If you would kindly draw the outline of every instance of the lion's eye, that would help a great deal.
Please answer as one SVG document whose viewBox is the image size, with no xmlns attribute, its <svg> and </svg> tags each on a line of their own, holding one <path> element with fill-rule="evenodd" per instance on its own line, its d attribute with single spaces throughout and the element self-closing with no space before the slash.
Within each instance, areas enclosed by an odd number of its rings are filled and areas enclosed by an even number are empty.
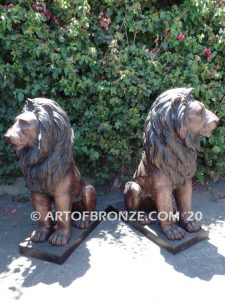
<svg viewBox="0 0 225 300">
<path fill-rule="evenodd" d="M 19 119 L 19 124 L 22 126 L 24 126 L 28 125 L 28 122 L 22 119 Z"/>
</svg>

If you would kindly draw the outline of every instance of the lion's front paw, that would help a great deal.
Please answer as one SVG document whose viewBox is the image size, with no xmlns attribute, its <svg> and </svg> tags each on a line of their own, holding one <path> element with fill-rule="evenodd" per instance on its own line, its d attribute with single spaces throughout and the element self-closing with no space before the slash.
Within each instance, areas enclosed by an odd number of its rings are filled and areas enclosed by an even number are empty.
<svg viewBox="0 0 225 300">
<path fill-rule="evenodd" d="M 192 220 L 181 219 L 179 222 L 179 225 L 184 229 L 189 232 L 196 232 L 201 230 L 202 224 L 198 221 L 194 219 Z"/>
<path fill-rule="evenodd" d="M 49 242 L 53 245 L 58 246 L 63 246 L 67 244 L 70 238 L 70 234 L 66 231 L 65 230 L 57 229 L 57 230 L 53 232 L 49 238 Z"/>
<path fill-rule="evenodd" d="M 185 231 L 180 227 L 174 224 L 172 225 L 161 225 L 161 229 L 164 234 L 168 239 L 173 240 L 179 240 L 183 238 L 185 234 Z"/>
<path fill-rule="evenodd" d="M 47 228 L 43 226 L 41 226 L 36 230 L 34 230 L 31 234 L 31 241 L 37 243 L 45 242 L 48 238 L 51 232 L 51 229 Z"/>
</svg>

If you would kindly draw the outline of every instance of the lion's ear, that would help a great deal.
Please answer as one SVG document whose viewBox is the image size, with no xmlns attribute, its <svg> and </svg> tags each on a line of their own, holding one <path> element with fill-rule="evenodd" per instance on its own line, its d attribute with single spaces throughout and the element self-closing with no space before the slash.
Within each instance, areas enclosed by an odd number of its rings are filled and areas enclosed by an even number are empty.
<svg viewBox="0 0 225 300">
<path fill-rule="evenodd" d="M 29 109 L 27 110 L 32 111 L 34 107 L 34 100 L 30 98 L 27 98 L 26 103 L 25 107 L 26 105 L 26 109 Z"/>
<path fill-rule="evenodd" d="M 187 91 L 186 98 L 188 101 L 193 100 L 193 95 L 192 94 L 193 88 L 188 88 Z"/>
<path fill-rule="evenodd" d="M 195 89 L 191 88 L 187 88 L 187 95 L 189 95 L 193 93 L 191 92 Z"/>
<path fill-rule="evenodd" d="M 183 98 L 179 95 L 174 95 L 176 96 L 173 96 L 171 100 L 172 106 L 176 106 L 180 104 L 182 99 Z"/>
</svg>

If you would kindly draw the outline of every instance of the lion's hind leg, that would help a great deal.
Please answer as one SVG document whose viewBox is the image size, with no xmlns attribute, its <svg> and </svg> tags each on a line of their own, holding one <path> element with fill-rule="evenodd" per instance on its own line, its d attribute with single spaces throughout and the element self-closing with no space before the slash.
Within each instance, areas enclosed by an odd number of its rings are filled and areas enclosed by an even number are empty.
<svg viewBox="0 0 225 300">
<path fill-rule="evenodd" d="M 90 215 L 91 211 L 94 211 L 96 204 L 96 192 L 93 186 L 91 185 L 86 185 L 82 190 L 80 195 L 79 196 L 78 201 L 76 201 L 73 205 L 73 211 L 77 211 L 81 213 L 81 219 L 74 221 L 73 224 L 74 225 L 79 228 L 86 228 L 89 226 L 90 222 Z"/>
<path fill-rule="evenodd" d="M 126 208 L 130 211 L 135 211 L 137 212 L 143 210 L 143 214 L 140 219 L 141 220 L 137 220 L 143 225 L 146 225 L 151 223 L 151 221 L 149 217 L 149 215 L 145 209 L 146 199 L 149 203 L 151 201 L 149 197 L 146 197 L 145 191 L 143 189 L 138 183 L 131 181 L 130 181 L 126 183 L 124 193 L 124 197 Z"/>
</svg>

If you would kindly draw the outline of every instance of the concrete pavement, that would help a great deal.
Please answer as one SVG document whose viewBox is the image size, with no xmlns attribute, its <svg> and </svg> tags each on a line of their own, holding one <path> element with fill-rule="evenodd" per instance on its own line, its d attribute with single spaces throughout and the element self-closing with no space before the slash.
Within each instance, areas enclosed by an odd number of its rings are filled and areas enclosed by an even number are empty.
<svg viewBox="0 0 225 300">
<path fill-rule="evenodd" d="M 53 299 L 71 298 L 92 299 L 135 299 L 143 297 L 155 300 L 168 299 L 180 299 L 184 300 L 192 298 L 211 299 L 218 295 L 224 295 L 225 269 L 225 180 L 218 183 L 210 183 L 209 187 L 203 186 L 194 191 L 193 200 L 194 211 L 203 211 L 203 222 L 210 231 L 210 238 L 197 244 L 186 250 L 174 256 L 165 250 L 160 248 L 141 234 L 120 221 L 103 221 L 74 252 L 62 266 L 40 260 L 23 257 L 18 253 L 18 244 L 32 231 L 36 224 L 30 220 L 30 213 L 32 209 L 31 202 L 22 203 L 12 202 L 12 196 L 5 195 L 0 197 L 0 296 L 1 300 L 22 299 L 39 299 L 49 297 Z M 122 200 L 122 193 L 113 193 L 98 196 L 99 207 L 103 209 L 106 205 Z"/>
</svg>

